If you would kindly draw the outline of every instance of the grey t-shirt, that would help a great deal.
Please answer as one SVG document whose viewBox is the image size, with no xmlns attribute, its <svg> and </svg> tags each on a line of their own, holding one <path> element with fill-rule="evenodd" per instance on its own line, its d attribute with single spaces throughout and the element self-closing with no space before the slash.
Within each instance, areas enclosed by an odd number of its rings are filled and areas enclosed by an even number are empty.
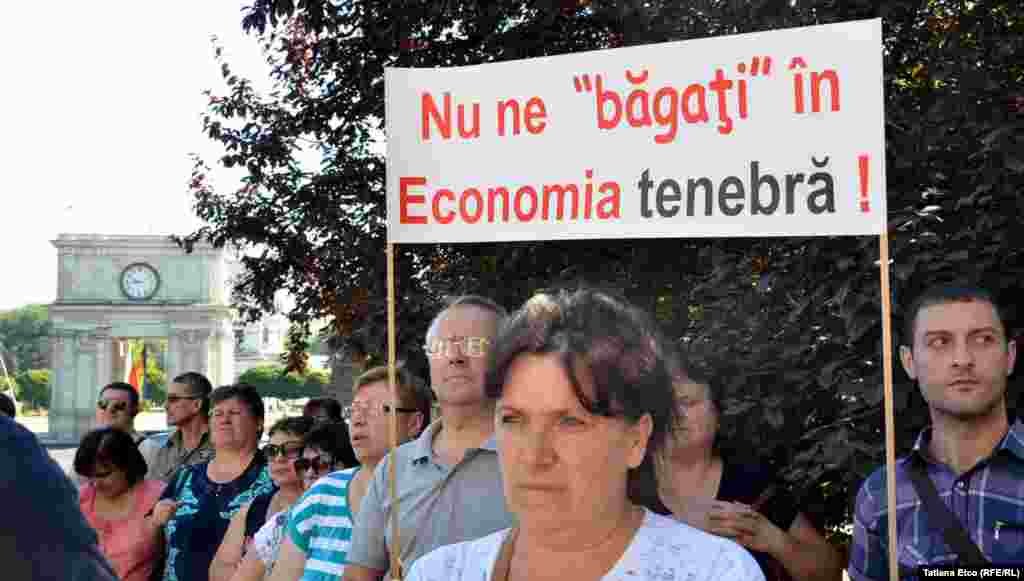
<svg viewBox="0 0 1024 581">
<path fill-rule="evenodd" d="M 479 538 L 515 525 L 515 521 L 505 502 L 495 441 L 492 436 L 481 448 L 469 449 L 462 461 L 453 467 L 440 464 L 434 456 L 432 442 L 442 423 L 434 422 L 418 439 L 398 447 L 377 466 L 356 518 L 348 562 L 381 571 L 388 571 L 392 533 L 390 518 L 392 504 L 388 486 L 389 464 L 393 456 L 396 463 L 396 493 L 399 500 L 399 538 L 401 559 L 407 571 L 416 559 L 438 547 Z"/>
<path fill-rule="evenodd" d="M 72 581 L 116 581 L 116 575 L 98 548 L 96 534 L 87 523 L 79 508 L 77 491 L 58 464 L 53 460 L 31 432 L 5 416 L 0 416 L 0 496 L 5 502 L 4 514 L 0 519 L 0 568 L 3 578 L 21 581 L 65 580 Z"/>
</svg>

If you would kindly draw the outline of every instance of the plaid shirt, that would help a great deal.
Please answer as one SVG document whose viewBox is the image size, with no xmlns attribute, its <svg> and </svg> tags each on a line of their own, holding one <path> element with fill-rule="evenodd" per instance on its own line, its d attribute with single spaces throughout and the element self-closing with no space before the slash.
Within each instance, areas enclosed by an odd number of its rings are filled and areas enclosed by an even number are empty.
<svg viewBox="0 0 1024 581">
<path fill-rule="evenodd" d="M 911 453 L 896 463 L 896 477 L 898 558 L 901 568 L 955 563 L 959 558 L 944 541 L 934 518 L 930 519 L 915 491 L 908 472 L 910 461 L 922 461 L 941 498 L 990 562 L 997 564 L 1024 564 L 1024 425 L 1017 419 L 991 456 L 958 477 L 950 467 L 930 460 L 926 452 L 932 435 L 930 427 L 921 432 Z M 885 467 L 877 470 L 864 482 L 857 497 L 854 519 L 854 532 L 848 572 L 853 581 L 888 579 L 888 515 Z"/>
</svg>

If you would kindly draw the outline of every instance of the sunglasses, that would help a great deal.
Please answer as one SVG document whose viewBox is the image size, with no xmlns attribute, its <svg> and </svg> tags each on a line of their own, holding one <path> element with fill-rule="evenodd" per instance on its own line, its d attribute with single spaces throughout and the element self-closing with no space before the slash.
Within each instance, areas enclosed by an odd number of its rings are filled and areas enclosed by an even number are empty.
<svg viewBox="0 0 1024 581">
<path fill-rule="evenodd" d="M 123 401 L 113 401 L 101 399 L 97 403 L 97 408 L 105 411 L 109 409 L 111 413 L 115 413 L 127 410 L 128 406 L 128 403 Z"/>
<path fill-rule="evenodd" d="M 298 474 L 304 473 L 311 468 L 317 473 L 320 473 L 329 470 L 334 466 L 335 462 L 330 460 L 326 460 L 322 457 L 317 457 L 313 458 L 300 458 L 294 461 L 294 466 Z"/>
<path fill-rule="evenodd" d="M 287 458 L 298 458 L 302 453 L 304 449 L 304 445 L 300 443 L 285 443 L 287 444 L 277 445 L 271 444 L 264 446 L 263 451 L 268 460 L 273 460 L 279 456 Z"/>
<path fill-rule="evenodd" d="M 165 397 L 168 404 L 173 404 L 179 401 L 184 400 L 193 400 L 202 399 L 204 396 L 191 396 L 193 395 L 185 396 L 173 395 L 169 395 Z"/>
</svg>

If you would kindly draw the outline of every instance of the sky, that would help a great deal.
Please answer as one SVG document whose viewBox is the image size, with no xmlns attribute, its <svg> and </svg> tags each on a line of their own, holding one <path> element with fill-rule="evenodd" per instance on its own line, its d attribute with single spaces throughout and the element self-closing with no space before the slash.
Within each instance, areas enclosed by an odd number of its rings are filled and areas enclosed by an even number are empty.
<svg viewBox="0 0 1024 581">
<path fill-rule="evenodd" d="M 5 6 L 0 21 L 0 54 L 5 55 L 0 92 L 0 216 L 4 225 L 0 229 L 0 311 L 30 303 L 51 303 L 56 299 L 57 255 L 51 242 L 61 233 L 132 234 L 186 234 L 200 225 L 191 210 L 191 196 L 187 187 L 192 167 L 189 152 L 199 152 L 213 167 L 220 148 L 202 133 L 201 117 L 207 102 L 201 91 L 226 92 L 209 38 L 216 35 L 234 72 L 253 80 L 257 88 L 268 88 L 267 73 L 256 39 L 241 32 L 242 7 L 251 0 L 178 0 L 174 2 L 12 2 Z M 213 183 L 222 186 L 238 177 L 224 171 L 214 172 Z"/>
</svg>

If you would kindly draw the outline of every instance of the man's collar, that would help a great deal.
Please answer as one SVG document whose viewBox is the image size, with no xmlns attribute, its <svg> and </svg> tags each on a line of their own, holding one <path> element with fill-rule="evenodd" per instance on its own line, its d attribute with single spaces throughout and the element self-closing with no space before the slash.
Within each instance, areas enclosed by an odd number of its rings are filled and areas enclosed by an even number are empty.
<svg viewBox="0 0 1024 581">
<path fill-rule="evenodd" d="M 1024 461 L 1024 424 L 1020 419 L 1017 419 L 1010 425 L 1007 433 L 996 447 L 992 456 L 1004 450 L 1016 456 L 1019 460 Z M 912 453 L 922 460 L 927 462 L 931 461 L 928 450 L 932 436 L 932 427 L 929 425 L 920 432 L 914 444 Z"/>
<path fill-rule="evenodd" d="M 183 434 L 179 428 L 175 428 L 168 436 L 164 444 L 164 448 L 170 448 L 176 445 L 183 447 Z M 201 435 L 199 443 L 197 447 L 202 447 L 208 443 L 210 432 L 208 428 Z"/>
<path fill-rule="evenodd" d="M 441 429 L 443 420 L 438 419 L 427 427 L 416 440 L 412 442 L 412 454 L 411 459 L 412 463 L 419 463 L 430 459 L 433 455 L 433 440 L 439 430 Z M 493 434 L 477 449 L 495 452 L 497 452 L 496 439 Z"/>
</svg>

